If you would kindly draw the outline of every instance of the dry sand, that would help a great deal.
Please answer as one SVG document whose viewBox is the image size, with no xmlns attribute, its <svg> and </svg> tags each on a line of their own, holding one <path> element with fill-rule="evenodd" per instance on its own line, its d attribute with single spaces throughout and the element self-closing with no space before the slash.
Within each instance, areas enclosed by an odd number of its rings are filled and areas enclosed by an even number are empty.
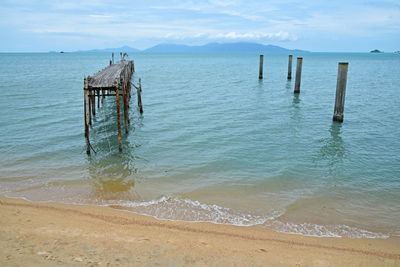
<svg viewBox="0 0 400 267">
<path fill-rule="evenodd" d="M 163 221 L 110 208 L 52 203 L 33 203 L 18 199 L 11 199 L 0 197 L 0 266 L 7 266 L 122 266 L 272 266 L 400 266 L 400 242 L 398 238 L 391 238 L 386 240 L 376 239 L 321 238 L 277 233 L 256 227 L 241 227 L 211 224 Z"/>
</svg>

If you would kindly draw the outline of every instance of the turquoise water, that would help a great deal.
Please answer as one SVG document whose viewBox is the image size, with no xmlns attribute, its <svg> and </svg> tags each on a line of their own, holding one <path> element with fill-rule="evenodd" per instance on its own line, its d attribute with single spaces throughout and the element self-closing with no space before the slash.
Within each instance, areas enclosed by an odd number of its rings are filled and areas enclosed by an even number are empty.
<svg viewBox="0 0 400 267">
<path fill-rule="evenodd" d="M 144 114 L 139 116 L 135 94 L 131 100 L 129 135 L 123 134 L 123 153 L 118 153 L 115 98 L 110 96 L 97 112 L 91 131 L 91 142 L 95 152 L 89 158 L 85 152 L 83 113 L 83 78 L 107 66 L 111 55 L 98 53 L 49 54 L 0 54 L 0 127 L 1 131 L 0 156 L 0 194 L 12 197 L 22 197 L 35 201 L 54 201 L 103 205 L 119 205 L 131 211 L 164 219 L 211 222 L 240 225 L 257 225 L 284 232 L 321 236 L 380 237 L 400 234 L 400 94 L 400 56 L 395 54 L 308 53 L 293 56 L 303 56 L 301 94 L 293 95 L 294 80 L 287 81 L 287 54 L 266 54 L 264 58 L 264 80 L 258 80 L 258 54 L 130 54 L 135 63 L 134 84 L 142 77 Z M 349 62 L 349 67 L 344 119 L 342 124 L 332 122 L 338 62 Z"/>
</svg>

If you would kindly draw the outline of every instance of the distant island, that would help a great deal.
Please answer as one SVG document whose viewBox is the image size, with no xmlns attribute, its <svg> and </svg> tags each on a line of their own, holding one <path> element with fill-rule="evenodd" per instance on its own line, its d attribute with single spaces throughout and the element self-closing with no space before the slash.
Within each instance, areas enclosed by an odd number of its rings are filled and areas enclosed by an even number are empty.
<svg viewBox="0 0 400 267">
<path fill-rule="evenodd" d="M 235 43 L 210 43 L 205 45 L 197 46 L 193 46 L 177 44 L 160 44 L 144 50 L 141 50 L 127 46 L 123 46 L 119 48 L 93 49 L 94 50 L 76 51 L 77 52 L 129 52 L 158 53 L 206 53 L 225 52 L 229 53 L 244 52 L 251 53 L 292 52 L 308 52 L 308 51 L 296 49 L 293 50 L 284 48 L 279 46 L 258 44 L 258 43 L 237 42 Z"/>
<path fill-rule="evenodd" d="M 383 52 L 377 49 L 370 51 L 370 53 L 383 53 Z"/>
</svg>

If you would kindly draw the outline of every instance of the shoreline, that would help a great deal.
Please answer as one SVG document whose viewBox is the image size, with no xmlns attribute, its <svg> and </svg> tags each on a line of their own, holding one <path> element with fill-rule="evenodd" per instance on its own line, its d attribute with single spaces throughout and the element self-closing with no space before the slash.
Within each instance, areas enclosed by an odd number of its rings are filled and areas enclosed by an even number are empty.
<svg viewBox="0 0 400 267">
<path fill-rule="evenodd" d="M 7 198 L 0 196 L 0 261 L 8 265 L 84 265 L 104 266 L 111 265 L 172 265 L 176 266 L 189 265 L 261 265 L 269 264 L 300 265 L 362 265 L 373 266 L 385 264 L 391 266 L 400 264 L 400 238 L 392 237 L 385 239 L 360 239 L 320 237 L 313 237 L 281 233 L 253 226 L 244 227 L 200 222 L 188 222 L 161 220 L 109 207 L 65 204 L 51 202 L 41 203 L 30 202 L 22 199 Z"/>
</svg>

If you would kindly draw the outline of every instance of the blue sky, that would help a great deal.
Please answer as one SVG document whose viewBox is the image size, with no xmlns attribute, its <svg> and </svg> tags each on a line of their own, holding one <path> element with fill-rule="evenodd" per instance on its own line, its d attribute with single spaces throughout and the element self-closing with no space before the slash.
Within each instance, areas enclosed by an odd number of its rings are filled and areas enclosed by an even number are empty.
<svg viewBox="0 0 400 267">
<path fill-rule="evenodd" d="M 377 48 L 388 52 L 400 50 L 400 0 L 382 0 L 372 1 L 350 0 L 317 1 L 311 0 L 270 0 L 266 1 L 238 0 L 217 0 L 199 1 L 193 0 L 171 1 L 79 0 L 60 1 L 56 0 L 22 0 L 16 1 L 0 0 L 0 28 L 1 34 L 0 51 L 6 52 L 21 51 L 31 51 L 36 52 L 54 50 L 72 51 L 82 49 L 117 47 L 127 45 L 141 49 L 147 48 L 160 43 L 173 43 L 199 45 L 211 42 L 254 42 L 315 51 L 362 52 Z"/>
</svg>

